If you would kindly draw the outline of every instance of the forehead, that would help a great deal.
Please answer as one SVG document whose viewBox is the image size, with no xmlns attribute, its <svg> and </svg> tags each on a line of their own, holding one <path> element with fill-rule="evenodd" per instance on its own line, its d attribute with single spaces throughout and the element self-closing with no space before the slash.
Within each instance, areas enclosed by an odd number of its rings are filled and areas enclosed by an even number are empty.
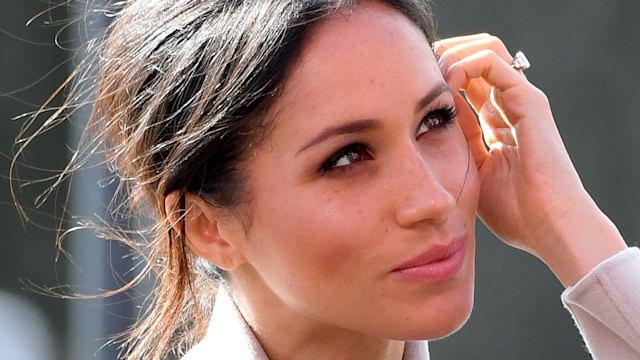
<svg viewBox="0 0 640 360">
<path fill-rule="evenodd" d="M 333 14 L 313 25 L 306 36 L 297 64 L 294 63 L 294 68 L 303 65 L 319 65 L 316 63 L 343 63 L 348 66 L 351 60 L 361 60 L 366 59 L 370 62 L 375 58 L 384 59 L 386 54 L 399 60 L 401 56 L 415 55 L 423 57 L 433 53 L 424 33 L 412 21 L 397 10 L 385 4 L 377 2 L 366 2 L 359 6 L 345 9 Z"/>
<path fill-rule="evenodd" d="M 353 7 L 344 8 L 319 21 L 311 27 L 307 35 L 305 48 L 307 52 L 312 48 L 318 48 L 329 45 L 333 45 L 353 47 L 362 43 L 361 41 L 370 38 L 379 39 L 383 44 L 386 39 L 397 40 L 402 36 L 407 36 L 428 46 L 428 42 L 425 35 L 411 20 L 398 10 L 386 4 L 375 1 L 367 1 Z"/>
<path fill-rule="evenodd" d="M 362 5 L 334 14 L 313 25 L 307 34 L 298 57 L 293 63 L 284 86 L 275 105 L 278 113 L 284 111 L 296 116 L 296 111 L 307 111 L 311 109 L 316 112 L 331 111 L 327 119 L 339 118 L 343 111 L 347 117 L 367 116 L 357 112 L 368 105 L 379 105 L 380 99 L 395 93 L 403 96 L 405 102 L 415 104 L 433 87 L 444 82 L 430 45 L 422 32 L 411 20 L 392 7 L 376 2 L 366 2 Z M 389 105 L 394 99 L 389 98 Z"/>
</svg>

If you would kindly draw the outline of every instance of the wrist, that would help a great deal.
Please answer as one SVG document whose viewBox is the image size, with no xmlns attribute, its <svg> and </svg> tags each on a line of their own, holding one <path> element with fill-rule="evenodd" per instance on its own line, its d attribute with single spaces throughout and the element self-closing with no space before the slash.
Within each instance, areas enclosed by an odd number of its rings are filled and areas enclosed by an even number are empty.
<svg viewBox="0 0 640 360">
<path fill-rule="evenodd" d="M 628 248 L 617 228 L 589 197 L 585 206 L 575 207 L 570 213 L 556 221 L 552 222 L 550 236 L 546 241 L 540 242 L 543 246 L 535 251 L 536 255 L 547 265 L 565 287 L 571 286 L 586 275 L 598 264 L 619 252 Z"/>
</svg>

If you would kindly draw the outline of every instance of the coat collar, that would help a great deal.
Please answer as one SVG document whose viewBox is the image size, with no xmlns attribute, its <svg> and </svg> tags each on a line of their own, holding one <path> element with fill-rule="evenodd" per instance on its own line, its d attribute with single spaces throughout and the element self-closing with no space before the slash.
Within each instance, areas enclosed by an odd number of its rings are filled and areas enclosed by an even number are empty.
<svg viewBox="0 0 640 360">
<path fill-rule="evenodd" d="M 187 353 L 181 360 L 237 359 L 242 360 L 269 360 L 258 340 L 246 322 L 232 299 L 228 289 L 222 284 L 218 291 L 208 330 L 203 340 Z M 403 360 L 429 360 L 428 341 L 412 341 L 406 343 Z"/>
</svg>

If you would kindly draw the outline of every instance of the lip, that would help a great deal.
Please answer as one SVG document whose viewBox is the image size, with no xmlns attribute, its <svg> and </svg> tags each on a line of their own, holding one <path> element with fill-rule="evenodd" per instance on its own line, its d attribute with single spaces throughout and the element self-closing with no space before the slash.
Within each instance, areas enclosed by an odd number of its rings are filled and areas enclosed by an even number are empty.
<svg viewBox="0 0 640 360">
<path fill-rule="evenodd" d="M 425 251 L 405 262 L 392 271 L 393 274 L 407 280 L 431 283 L 437 283 L 446 281 L 456 276 L 460 271 L 463 266 L 466 252 L 465 237 L 461 236 L 453 239 L 447 244 L 431 246 Z"/>
</svg>

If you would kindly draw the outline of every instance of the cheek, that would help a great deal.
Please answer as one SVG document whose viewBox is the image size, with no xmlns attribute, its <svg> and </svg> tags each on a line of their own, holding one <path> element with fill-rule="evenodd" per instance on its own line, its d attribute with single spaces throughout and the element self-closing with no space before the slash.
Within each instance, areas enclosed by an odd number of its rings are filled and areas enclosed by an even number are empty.
<svg viewBox="0 0 640 360">
<path fill-rule="evenodd" d="M 288 195 L 289 201 L 277 202 L 266 199 L 265 204 L 279 203 L 279 206 L 270 206 L 258 210 L 262 219 L 269 220 L 263 224 L 257 224 L 256 233 L 262 238 L 255 240 L 262 243 L 261 253 L 272 253 L 284 269 L 301 269 L 299 275 L 312 277 L 316 281 L 333 277 L 339 278 L 345 276 L 345 270 L 352 264 L 355 258 L 362 259 L 361 250 L 365 244 L 361 244 L 361 239 L 370 239 L 366 231 L 375 226 L 365 212 L 367 200 L 349 203 L 327 194 L 298 192 L 295 196 Z"/>
<path fill-rule="evenodd" d="M 437 142 L 427 143 L 423 145 L 424 153 L 431 169 L 433 171 L 441 185 L 451 194 L 455 197 L 458 209 L 475 216 L 479 197 L 480 187 L 479 176 L 471 153 L 465 138 L 459 126 L 455 124 L 448 134 Z"/>
<path fill-rule="evenodd" d="M 256 269 L 265 285 L 282 301 L 301 313 L 311 314 L 315 317 L 321 317 L 334 312 L 328 306 L 327 298 L 336 301 L 338 289 L 344 289 L 343 293 L 348 293 L 357 288 L 370 288 L 372 279 L 363 275 L 361 270 L 374 263 L 377 257 L 365 240 L 371 240 L 374 226 L 364 212 L 364 204 L 347 207 L 345 203 L 321 194 L 314 196 L 298 193 L 294 196 L 283 197 L 288 201 L 273 201 L 277 192 L 271 192 L 268 199 L 263 200 L 268 207 L 254 207 L 256 217 L 251 231 L 249 260 Z M 351 300 L 347 298 L 332 307 L 340 308 Z"/>
<path fill-rule="evenodd" d="M 480 187 L 480 178 L 473 158 L 469 150 L 467 150 L 466 163 L 465 170 L 460 183 L 457 200 L 458 206 L 471 216 L 475 217 L 479 201 Z"/>
</svg>

